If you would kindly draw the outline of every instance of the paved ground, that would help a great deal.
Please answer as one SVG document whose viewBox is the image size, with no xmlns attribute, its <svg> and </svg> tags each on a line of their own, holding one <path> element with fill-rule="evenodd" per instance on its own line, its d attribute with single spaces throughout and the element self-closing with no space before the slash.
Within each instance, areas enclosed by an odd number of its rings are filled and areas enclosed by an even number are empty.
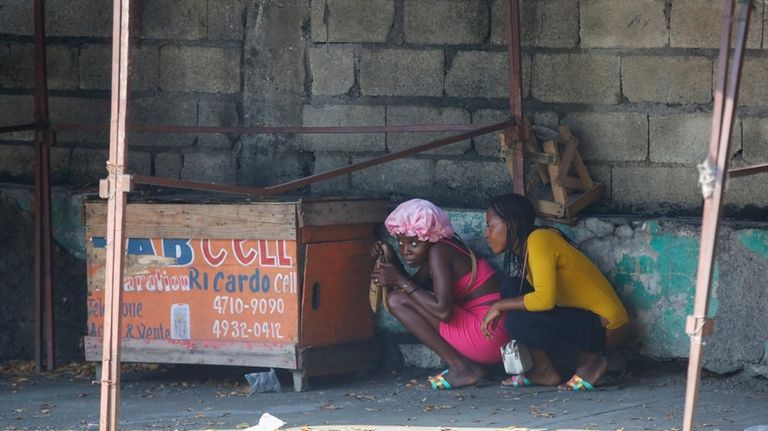
<svg viewBox="0 0 768 431">
<path fill-rule="evenodd" d="M 685 370 L 682 364 L 666 364 L 635 371 L 620 384 L 590 393 L 564 393 L 551 388 L 501 389 L 495 381 L 484 387 L 442 392 L 426 389 L 422 384 L 427 374 L 421 369 L 365 377 L 347 376 L 310 379 L 310 392 L 294 393 L 288 385 L 285 392 L 250 395 L 242 373 L 254 370 L 227 367 L 131 367 L 123 373 L 121 429 L 208 430 L 243 429 L 256 424 L 262 413 L 267 412 L 287 422 L 283 429 L 312 430 L 326 429 L 363 430 L 424 429 L 445 431 L 452 430 L 514 429 L 551 430 L 679 430 L 681 426 L 685 386 Z M 93 366 L 73 364 L 55 373 L 33 374 L 27 365 L 15 363 L 0 366 L 0 429 L 13 430 L 97 430 L 99 415 L 99 385 L 93 383 Z M 697 430 L 737 430 L 768 423 L 768 379 L 757 377 L 704 375 L 696 418 Z M 282 381 L 290 385 L 290 374 L 280 375 Z"/>
</svg>

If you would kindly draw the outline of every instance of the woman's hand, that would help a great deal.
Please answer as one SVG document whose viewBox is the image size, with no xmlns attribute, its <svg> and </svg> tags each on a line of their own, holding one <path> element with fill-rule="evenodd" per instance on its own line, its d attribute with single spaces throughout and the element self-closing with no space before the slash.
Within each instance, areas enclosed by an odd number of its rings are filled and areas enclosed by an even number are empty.
<svg viewBox="0 0 768 431">
<path fill-rule="evenodd" d="M 378 262 L 371 275 L 372 280 L 379 286 L 402 286 L 407 280 L 403 273 L 394 265 L 390 263 Z"/>
<path fill-rule="evenodd" d="M 486 338 L 490 339 L 492 336 L 503 314 L 493 303 L 489 308 L 484 317 L 481 325 L 481 329 Z"/>
</svg>

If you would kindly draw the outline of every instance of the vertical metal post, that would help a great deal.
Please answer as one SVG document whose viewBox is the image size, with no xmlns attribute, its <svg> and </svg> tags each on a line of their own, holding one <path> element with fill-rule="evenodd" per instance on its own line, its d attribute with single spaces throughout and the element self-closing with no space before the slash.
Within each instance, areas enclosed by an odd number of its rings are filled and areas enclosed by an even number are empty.
<svg viewBox="0 0 768 431">
<path fill-rule="evenodd" d="M 512 129 L 505 131 L 505 141 L 513 150 L 513 191 L 521 195 L 525 195 L 524 174 L 524 154 L 523 147 L 527 132 L 524 126 L 522 110 L 522 73 L 520 39 L 520 0 L 508 0 L 507 9 L 507 48 L 509 68 L 509 97 L 510 113 L 517 124 Z"/>
<path fill-rule="evenodd" d="M 683 431 L 692 431 L 696 403 L 698 398 L 701 370 L 701 356 L 703 351 L 705 328 L 707 321 L 708 302 L 719 229 L 719 223 L 729 159 L 730 138 L 732 132 L 734 112 L 738 97 L 741 70 L 751 10 L 750 0 L 740 0 L 740 9 L 737 34 L 733 57 L 730 61 L 731 71 L 727 72 L 733 12 L 733 0 L 725 0 L 723 10 L 723 31 L 721 41 L 720 54 L 710 150 L 707 160 L 700 167 L 703 173 L 701 180 L 704 199 L 700 251 L 695 293 L 694 314 L 688 317 L 686 324 L 686 331 L 691 339 L 683 425 Z M 726 89 L 726 75 L 728 84 Z"/>
<path fill-rule="evenodd" d="M 108 197 L 105 290 L 105 305 L 101 392 L 100 431 L 113 431 L 119 429 L 120 352 L 121 324 L 120 310 L 125 242 L 124 233 L 127 192 L 130 191 L 130 179 L 125 173 L 125 165 L 127 160 L 126 141 L 126 120 L 128 93 L 128 77 L 130 26 L 130 0 L 113 0 L 113 18 L 110 144 L 109 159 L 107 163 L 108 177 L 105 189 Z"/>
<path fill-rule="evenodd" d="M 35 134 L 34 145 L 35 167 L 35 227 L 34 231 L 35 237 L 34 291 L 35 301 L 35 357 L 36 367 L 39 372 L 43 366 L 43 337 L 45 340 L 45 367 L 51 371 L 55 366 L 53 293 L 51 251 L 50 184 L 50 165 L 49 161 L 51 137 L 47 92 L 47 80 L 44 0 L 34 0 L 34 64 Z"/>
</svg>

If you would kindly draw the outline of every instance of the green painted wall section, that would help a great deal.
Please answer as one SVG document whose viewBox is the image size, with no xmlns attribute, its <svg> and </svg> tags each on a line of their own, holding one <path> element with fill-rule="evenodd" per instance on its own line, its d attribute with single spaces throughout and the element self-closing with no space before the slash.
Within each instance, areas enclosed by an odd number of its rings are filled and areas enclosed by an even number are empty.
<svg viewBox="0 0 768 431">
<path fill-rule="evenodd" d="M 768 232 L 764 230 L 750 229 L 745 229 L 737 232 L 736 236 L 743 246 L 758 255 L 766 257 L 768 260 Z"/>
<path fill-rule="evenodd" d="M 83 200 L 92 195 L 58 190 L 53 190 L 51 198 L 51 220 L 54 240 L 61 246 L 78 259 L 86 260 L 85 232 L 82 215 Z M 31 219 L 33 215 L 34 190 L 28 187 L 13 186 L 0 189 L 0 196 L 16 203 L 21 210 L 30 214 Z"/>
</svg>

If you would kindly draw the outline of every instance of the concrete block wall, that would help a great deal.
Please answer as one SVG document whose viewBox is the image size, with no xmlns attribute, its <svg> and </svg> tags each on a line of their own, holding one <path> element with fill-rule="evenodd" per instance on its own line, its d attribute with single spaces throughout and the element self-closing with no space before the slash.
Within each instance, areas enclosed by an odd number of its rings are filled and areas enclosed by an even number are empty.
<svg viewBox="0 0 768 431">
<path fill-rule="evenodd" d="M 506 0 L 302 0 L 286 2 L 259 0 L 149 0 L 142 3 L 131 73 L 132 121 L 144 123 L 217 126 L 283 125 L 344 126 L 450 123 L 480 124 L 504 119 L 508 114 L 508 81 L 506 50 Z M 696 214 L 701 207 L 695 166 L 707 153 L 722 2 L 709 0 L 522 0 L 522 58 L 524 111 L 534 124 L 549 126 L 568 124 L 582 141 L 581 152 L 594 176 L 607 185 L 607 194 L 595 211 Z M 129 136 L 131 170 L 136 173 L 245 185 L 267 185 L 316 173 L 423 143 L 447 134 L 254 135 L 164 134 L 134 133 Z M 404 198 L 417 195 L 458 207 L 482 207 L 489 196 L 511 190 L 511 181 L 498 156 L 498 138 L 488 135 L 308 187 L 298 193 Z M 48 61 L 52 119 L 56 122 L 107 123 L 109 112 L 111 3 L 93 0 L 48 0 L 47 5 Z M 764 1 L 754 2 L 738 115 L 733 132 L 732 164 L 738 167 L 768 160 L 768 84 Z M 0 9 L 0 125 L 32 121 L 32 6 L 25 0 L 5 0 Z M 68 185 L 93 185 L 104 173 L 108 135 L 104 133 L 61 133 L 53 157 L 55 181 Z M 31 160 L 30 132 L 0 135 L 0 151 L 14 156 L 0 160 L 0 179 L 30 183 L 32 165 L 15 166 L 13 160 Z M 765 200 L 750 201 L 735 193 L 725 198 L 730 209 L 766 208 Z M 754 181 L 753 196 L 768 195 L 763 182 Z"/>
<path fill-rule="evenodd" d="M 136 17 L 137 26 L 136 42 L 133 48 L 130 80 L 131 98 L 130 119 L 137 123 L 191 125 L 239 125 L 241 121 L 241 75 L 245 21 L 245 1 L 183 0 L 158 0 L 145 2 Z M 46 2 L 47 61 L 51 119 L 58 123 L 83 123 L 108 125 L 110 106 L 112 3 L 92 0 L 51 0 Z M 174 178 L 229 183 L 236 182 L 237 136 L 216 135 L 133 133 L 129 138 L 129 167 L 131 172 L 144 175 L 160 175 Z M 21 0 L 7 0 L 0 6 L 0 124 L 5 125 L 33 122 L 33 11 L 31 3 Z M 89 187 L 106 174 L 108 133 L 78 132 L 57 133 L 57 145 L 53 150 L 53 177 L 56 184 Z M 0 161 L 0 175 L 5 180 L 23 183 L 31 183 L 33 164 L 30 132 L 0 136 L 0 151 L 14 156 Z M 15 166 L 16 159 L 29 161 Z"/>
</svg>

